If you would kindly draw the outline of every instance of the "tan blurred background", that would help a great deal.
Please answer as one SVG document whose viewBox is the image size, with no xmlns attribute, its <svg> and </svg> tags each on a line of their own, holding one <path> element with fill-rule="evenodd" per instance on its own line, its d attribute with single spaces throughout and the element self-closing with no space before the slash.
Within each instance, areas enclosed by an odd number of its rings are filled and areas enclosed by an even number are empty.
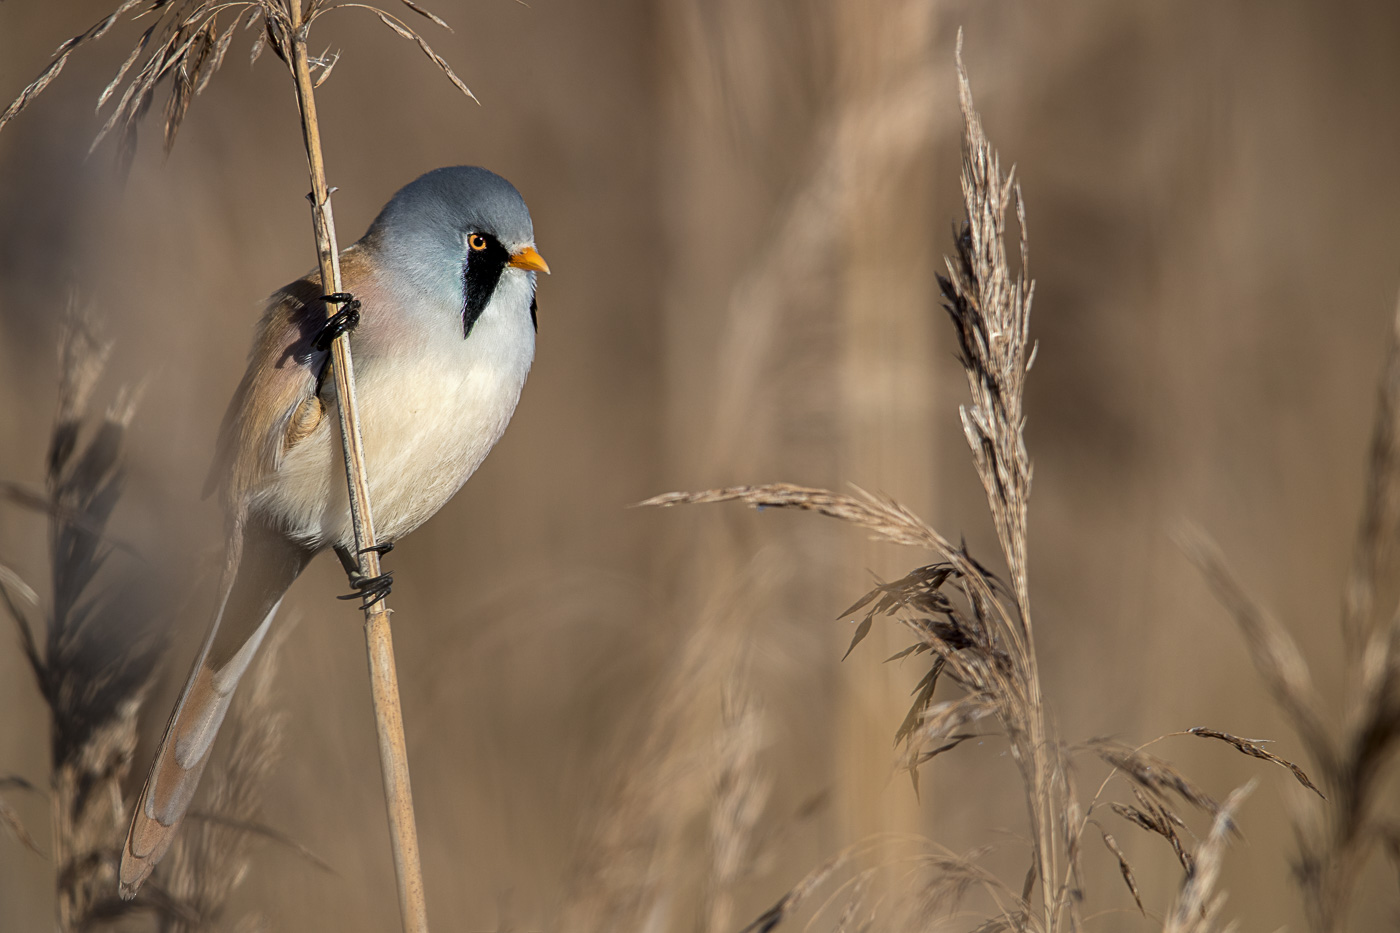
<svg viewBox="0 0 1400 933">
<path fill-rule="evenodd" d="M 319 96 L 342 242 L 356 238 L 395 188 L 433 166 L 475 162 L 507 175 L 527 198 L 552 275 L 541 283 L 539 349 L 532 377 L 507 436 L 455 502 L 393 554 L 398 650 L 431 916 L 437 930 L 633 928 L 600 920 L 612 887 L 651 891 L 650 930 L 739 929 L 827 856 L 880 830 L 921 831 L 957 850 L 995 842 L 989 864 L 1019 884 L 1025 811 L 999 744 L 967 745 L 926 768 L 919 803 L 889 745 L 917 671 L 879 662 L 905 642 L 891 627 L 838 663 L 851 631 L 833 618 L 870 584 L 927 561 L 807 515 L 627 509 L 657 491 L 779 479 L 835 487 L 850 482 L 895 496 L 989 562 L 996 546 L 956 420 L 965 389 L 932 281 L 960 208 L 953 44 L 957 26 L 987 132 L 1025 185 L 1039 355 L 1030 383 L 1031 583 L 1049 698 L 1066 739 L 1112 734 L 1132 743 L 1197 724 L 1276 740 L 1285 758 L 1302 752 L 1261 691 L 1235 632 L 1170 538 L 1184 518 L 1215 533 L 1246 583 L 1290 623 L 1330 698 L 1342 691 L 1337 609 L 1359 502 L 1374 388 L 1400 275 L 1400 8 L 1381 2 L 750 0 L 436 1 L 456 33 L 425 32 L 483 102 L 465 102 L 414 48 L 353 9 L 322 20 L 317 38 L 345 55 Z M 117 340 L 110 385 L 144 383 L 119 531 L 191 578 L 217 547 L 218 516 L 198 490 L 263 297 L 314 264 L 291 86 L 271 55 L 249 71 L 242 37 L 164 159 L 154 121 L 124 187 L 103 152 L 87 160 L 95 98 L 136 38 L 128 25 L 76 58 L 43 97 L 0 135 L 0 476 L 38 485 L 54 397 L 57 318 L 74 280 Z M 275 846 L 261 847 L 229 916 L 261 911 L 278 930 L 387 930 L 398 924 L 359 627 L 334 560 L 319 560 L 292 592 L 279 695 L 291 728 L 264 818 L 330 861 L 334 876 Z M 1298 788 L 1226 748 L 1180 739 L 1159 748 L 1218 796 L 1259 774 L 1224 880 L 1243 930 L 1300 929 L 1287 814 Z M 0 96 L 8 99 L 111 4 L 0 2 Z M 0 651 L 0 772 L 47 780 L 45 712 L 12 636 Z M 50 928 L 52 866 L 0 837 L 0 931 Z M 736 862 L 715 854 L 719 764 L 740 769 L 765 806 Z M 0 505 L 0 560 L 35 582 L 46 575 L 43 520 Z M 1161 841 L 1117 826 L 1151 912 L 1165 909 L 1179 873 Z M 1087 912 L 1101 929 L 1148 930 L 1095 841 Z M 179 628 L 147 718 L 154 738 L 198 636 L 199 622 Z M 1375 865 L 1352 928 L 1375 929 L 1396 919 L 1394 876 Z M 44 845 L 45 802 L 14 798 Z"/>
</svg>

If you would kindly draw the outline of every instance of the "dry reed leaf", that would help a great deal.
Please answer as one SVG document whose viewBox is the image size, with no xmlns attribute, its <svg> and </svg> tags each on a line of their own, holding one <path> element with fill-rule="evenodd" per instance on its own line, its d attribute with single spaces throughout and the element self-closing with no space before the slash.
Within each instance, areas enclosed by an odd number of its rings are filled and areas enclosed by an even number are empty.
<svg viewBox="0 0 1400 933">
<path fill-rule="evenodd" d="M 202 93 L 214 75 L 222 66 L 223 62 L 238 26 L 236 17 L 222 32 L 214 44 L 212 55 L 207 66 L 199 78 L 194 89 L 196 95 Z"/>
<path fill-rule="evenodd" d="M 4 797 L 0 795 L 0 824 L 23 845 L 37 855 L 44 857 L 43 853 L 23 822 L 18 812 Z"/>
<path fill-rule="evenodd" d="M 1186 802 L 1215 816 L 1219 814 L 1220 804 L 1195 785 L 1168 762 L 1137 749 L 1102 739 L 1093 739 L 1087 744 L 1100 758 L 1143 788 L 1161 799 L 1165 799 L 1166 791 L 1174 792 Z"/>
<path fill-rule="evenodd" d="M 447 22 L 435 14 L 416 3 L 411 0 L 400 0 L 403 4 L 416 13 L 430 20 L 450 33 L 454 32 Z"/>
<path fill-rule="evenodd" d="M 1194 871 L 1194 855 L 1184 844 L 1176 830 L 1181 823 L 1178 817 L 1160 804 L 1140 797 L 1141 808 L 1115 802 L 1110 805 L 1113 811 L 1126 820 L 1149 832 L 1162 836 L 1171 846 L 1176 857 L 1187 875 Z"/>
<path fill-rule="evenodd" d="M 1078 791 L 1072 770 L 1065 763 L 1065 758 L 1063 754 L 1057 759 L 1062 766 L 1052 778 L 1058 784 L 1057 795 L 1063 802 L 1063 812 L 1061 824 L 1068 867 L 1060 899 L 1067 903 L 1070 913 L 1070 929 L 1083 929 L 1081 906 L 1085 898 L 1081 859 L 1082 828 L 1085 824 L 1085 814 L 1078 797 Z"/>
<path fill-rule="evenodd" d="M 1135 876 L 1129 863 L 1112 835 L 1105 830 L 1100 829 L 1101 834 L 1105 845 L 1118 861 L 1120 872 L 1140 912 L 1145 914 L 1144 908 Z"/>
<path fill-rule="evenodd" d="M 918 709 L 916 718 L 920 724 L 907 735 L 907 747 L 902 766 L 909 772 L 916 798 L 920 793 L 919 767 L 938 756 L 954 749 L 968 739 L 983 737 L 983 733 L 954 733 L 955 730 L 989 716 L 997 715 L 999 706 L 987 697 L 971 695 L 956 700 Z M 918 704 L 916 700 L 916 708 L 911 708 L 910 715 L 914 715 Z"/>
<path fill-rule="evenodd" d="M 896 746 L 913 732 L 921 720 L 926 709 L 930 706 L 940 675 L 947 663 L 942 657 L 935 659 L 929 670 L 916 686 L 913 694 L 914 700 L 895 734 L 894 742 Z"/>
<path fill-rule="evenodd" d="M 61 72 L 71 54 L 83 45 L 101 38 L 125 14 L 143 0 L 123 0 L 116 9 L 87 30 L 61 44 L 55 53 L 55 57 L 33 82 L 25 88 L 0 117 L 0 129 L 25 109 Z"/>
<path fill-rule="evenodd" d="M 1290 770 L 1298 782 L 1325 800 L 1326 796 L 1318 789 L 1303 770 L 1296 764 L 1271 753 L 1262 747 L 1261 743 L 1268 740 L 1248 739 L 1227 733 L 1200 727 L 1194 727 L 1186 731 L 1190 734 L 1224 741 L 1243 753 L 1257 758 L 1275 763 Z"/>
<path fill-rule="evenodd" d="M 14 788 L 34 793 L 42 794 L 43 793 L 35 784 L 19 775 L 13 774 L 0 776 L 0 789 L 10 788 Z"/>
<path fill-rule="evenodd" d="M 1186 822 L 1160 798 L 1148 795 L 1142 788 L 1134 786 L 1132 790 L 1134 797 L 1145 810 L 1155 813 L 1169 824 L 1183 831 L 1189 831 Z"/>
<path fill-rule="evenodd" d="M 99 113 L 106 104 L 115 90 L 147 48 L 151 39 L 155 34 L 156 26 L 152 25 L 142 35 L 109 83 L 99 95 L 95 110 Z"/>
<path fill-rule="evenodd" d="M 329 49 L 320 56 L 309 61 L 309 65 L 314 73 L 313 89 L 319 88 L 330 76 L 340 57 L 339 53 L 330 53 Z"/>
<path fill-rule="evenodd" d="M 639 507 L 670 507 L 682 504 L 700 504 L 739 501 L 761 511 L 767 508 L 790 508 L 815 512 L 865 528 L 880 538 L 894 543 L 956 553 L 958 549 L 897 503 L 857 489 L 856 495 L 845 495 L 822 489 L 783 483 L 728 487 L 692 492 L 674 492 L 657 495 L 638 503 Z"/>
<path fill-rule="evenodd" d="M 920 765 L 937 756 L 953 749 L 969 739 L 986 737 L 984 733 L 961 733 L 948 736 L 943 744 L 920 753 L 913 765 Z M 915 788 L 917 794 L 917 780 Z"/>
<path fill-rule="evenodd" d="M 957 699 L 936 704 L 923 712 L 916 736 L 924 743 L 930 744 L 950 738 L 958 730 L 997 713 L 998 705 L 995 699 L 985 694 L 970 694 Z"/>
<path fill-rule="evenodd" d="M 13 597 L 17 596 L 19 601 L 33 608 L 37 608 L 39 604 L 39 596 L 19 575 L 6 565 L 0 563 L 0 590 Z M 10 611 L 17 616 L 17 621 L 22 621 L 18 616 L 18 603 Z"/>
<path fill-rule="evenodd" d="M 863 527 L 877 537 L 893 543 L 929 549 L 939 554 L 970 586 L 970 597 L 981 602 L 979 608 L 991 609 L 998 624 L 1009 629 L 1020 629 L 1020 621 L 1013 621 L 1015 613 L 1007 609 L 999 598 L 996 578 L 972 558 L 964 548 L 955 545 L 895 500 L 854 487 L 854 496 L 836 493 L 823 489 L 784 483 L 727 487 L 691 492 L 673 492 L 661 494 L 637 503 L 638 507 L 671 507 L 684 504 L 703 504 L 738 501 L 760 511 L 769 508 L 787 508 L 810 511 Z"/>
<path fill-rule="evenodd" d="M 1178 543 L 1201 572 L 1244 636 L 1254 665 L 1275 700 L 1293 721 L 1313 758 L 1328 772 L 1335 757 L 1334 743 L 1321 714 L 1321 702 L 1316 693 L 1308 667 L 1296 643 L 1284 627 L 1245 592 L 1230 570 L 1216 544 L 1199 528 L 1188 526 L 1178 536 Z"/>
<path fill-rule="evenodd" d="M 324 12 L 334 9 L 359 8 L 374 13 L 386 27 L 401 37 L 415 42 L 423 53 L 435 64 L 459 91 L 477 103 L 481 103 L 466 84 L 461 80 L 443 57 L 433 50 L 424 38 L 400 19 L 377 7 L 356 3 L 343 3 L 327 8 Z M 435 17 L 429 16 L 443 26 L 447 25 Z M 407 4 L 416 10 L 413 4 Z"/>
<path fill-rule="evenodd" d="M 42 679 L 42 658 L 37 645 L 35 633 L 39 626 L 21 605 L 26 605 L 37 610 L 38 602 L 37 594 L 14 572 L 0 564 L 0 598 L 16 626 L 20 637 L 21 648 L 33 672 Z"/>
<path fill-rule="evenodd" d="M 265 28 L 259 30 L 255 36 L 250 48 L 249 61 L 250 66 L 255 65 L 268 44 L 270 35 L 270 29 Z"/>
<path fill-rule="evenodd" d="M 857 625 L 856 630 L 848 647 L 840 660 L 845 661 L 858 644 L 866 638 L 872 628 L 873 620 L 873 612 L 864 617 Z"/>
</svg>

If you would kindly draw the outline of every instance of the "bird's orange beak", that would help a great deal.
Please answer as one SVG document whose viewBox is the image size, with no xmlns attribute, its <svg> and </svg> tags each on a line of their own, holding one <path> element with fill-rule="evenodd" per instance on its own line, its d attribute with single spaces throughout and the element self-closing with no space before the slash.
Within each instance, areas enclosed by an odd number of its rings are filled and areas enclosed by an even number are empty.
<svg viewBox="0 0 1400 933">
<path fill-rule="evenodd" d="M 508 265 L 517 268 L 541 272 L 549 274 L 550 270 L 548 265 L 544 258 L 538 253 L 534 247 L 527 247 L 511 255 Z"/>
</svg>

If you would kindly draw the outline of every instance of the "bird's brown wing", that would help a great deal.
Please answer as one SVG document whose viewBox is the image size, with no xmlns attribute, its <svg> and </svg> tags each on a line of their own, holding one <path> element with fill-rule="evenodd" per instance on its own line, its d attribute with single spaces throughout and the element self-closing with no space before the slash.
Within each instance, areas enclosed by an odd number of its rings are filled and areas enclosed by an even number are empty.
<svg viewBox="0 0 1400 933">
<path fill-rule="evenodd" d="M 325 306 L 317 280 L 310 275 L 274 293 L 260 322 L 245 375 L 225 414 L 205 494 L 221 488 L 228 516 L 228 548 L 217 600 L 204 644 L 170 719 L 133 814 L 119 869 L 121 895 L 132 898 L 167 850 L 189 806 L 237 684 L 267 632 L 283 595 L 315 553 L 248 512 L 249 497 L 275 472 L 287 450 L 311 433 L 324 415 L 319 386 L 329 354 L 312 346 L 325 324 Z"/>
<path fill-rule="evenodd" d="M 221 426 L 214 459 L 204 490 L 206 496 L 219 488 L 230 518 L 239 519 L 245 514 L 248 498 L 277 468 L 289 447 L 312 432 L 325 410 L 318 396 L 320 378 L 327 365 L 328 353 L 312 346 L 326 319 L 319 285 L 310 275 L 275 292 L 258 327 L 247 370 L 230 403 Z"/>
</svg>

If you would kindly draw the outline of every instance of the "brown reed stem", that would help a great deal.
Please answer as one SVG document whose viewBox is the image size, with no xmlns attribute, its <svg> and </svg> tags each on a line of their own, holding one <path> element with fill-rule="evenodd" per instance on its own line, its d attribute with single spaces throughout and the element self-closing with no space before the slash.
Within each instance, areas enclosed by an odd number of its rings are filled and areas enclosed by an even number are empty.
<svg viewBox="0 0 1400 933">
<path fill-rule="evenodd" d="M 426 908 L 402 717 L 389 621 L 390 611 L 382 599 L 365 608 L 365 631 L 378 741 L 403 928 L 408 933 L 427 933 Z M 290 39 L 294 75 L 312 186 L 310 198 L 323 290 L 328 294 L 342 290 L 338 254 L 306 43 L 307 27 L 301 0 L 287 0 L 292 27 Z M 348 335 L 343 333 L 332 344 L 333 368 L 354 533 L 361 574 L 369 578 L 380 574 L 379 553 L 368 549 L 376 546 L 355 391 L 354 374 Z"/>
</svg>

